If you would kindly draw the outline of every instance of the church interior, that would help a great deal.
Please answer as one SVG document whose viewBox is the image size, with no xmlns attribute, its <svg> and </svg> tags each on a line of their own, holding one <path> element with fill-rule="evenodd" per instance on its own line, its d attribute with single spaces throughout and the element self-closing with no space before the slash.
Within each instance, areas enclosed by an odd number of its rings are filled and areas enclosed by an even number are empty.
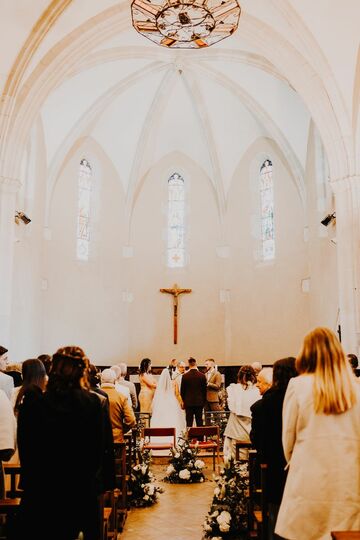
<svg viewBox="0 0 360 540">
<path fill-rule="evenodd" d="M 323 0 L 120 0 L 1 0 L 0 72 L 0 344 L 7 348 L 11 364 L 71 345 L 82 347 L 93 365 L 103 368 L 122 362 L 135 374 L 142 358 L 150 358 L 154 367 L 166 367 L 172 358 L 185 361 L 193 356 L 201 367 L 207 358 L 213 358 L 221 371 L 257 362 L 270 367 L 277 359 L 297 356 L 305 335 L 316 327 L 328 327 L 338 336 L 346 353 L 360 354 L 360 91 L 359 0 L 340 2 Z M 175 39 L 170 10 L 181 10 L 176 23 L 184 32 L 206 8 L 228 31 L 205 22 L 191 43 Z M 154 26 L 155 14 L 166 5 L 158 31 Z M 179 540 L 201 538 L 189 532 L 180 534 Z M 129 529 L 123 540 L 139 537 Z"/>
</svg>

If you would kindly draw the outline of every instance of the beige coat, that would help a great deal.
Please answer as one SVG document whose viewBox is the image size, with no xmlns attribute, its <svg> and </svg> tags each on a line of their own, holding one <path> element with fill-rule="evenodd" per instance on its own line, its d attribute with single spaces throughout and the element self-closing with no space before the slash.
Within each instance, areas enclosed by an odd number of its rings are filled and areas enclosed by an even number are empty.
<svg viewBox="0 0 360 540">
<path fill-rule="evenodd" d="M 289 472 L 275 530 L 277 534 L 288 540 L 331 540 L 330 531 L 360 530 L 360 385 L 358 385 L 358 400 L 355 406 L 345 413 L 333 415 L 315 414 L 312 395 L 313 375 L 303 375 L 290 380 L 286 394 L 283 409 L 283 444 L 285 457 L 289 464 Z"/>
</svg>

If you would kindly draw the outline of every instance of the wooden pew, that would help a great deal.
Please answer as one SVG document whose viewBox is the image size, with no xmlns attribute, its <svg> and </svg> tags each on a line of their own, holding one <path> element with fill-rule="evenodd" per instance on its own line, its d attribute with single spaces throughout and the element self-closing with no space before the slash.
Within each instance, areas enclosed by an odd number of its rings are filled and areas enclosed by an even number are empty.
<svg viewBox="0 0 360 540">
<path fill-rule="evenodd" d="M 3 516 L 5 518 L 5 522 L 3 532 L 0 536 L 0 540 L 7 540 L 7 530 L 15 516 L 19 510 L 20 504 L 20 498 L 5 498 L 0 500 L 0 516 Z"/>
<path fill-rule="evenodd" d="M 127 465 L 126 442 L 122 443 L 114 443 L 115 461 L 116 487 L 114 491 L 114 517 L 113 526 L 116 533 L 123 530 L 127 515 L 128 507 L 128 481 L 129 477 L 127 469 Z"/>
<path fill-rule="evenodd" d="M 5 476 L 10 476 L 10 489 L 6 489 L 6 496 L 9 498 L 18 498 L 22 496 L 22 490 L 18 488 L 18 484 L 20 479 L 21 468 L 20 464 L 10 464 L 4 463 L 3 466 Z"/>
<path fill-rule="evenodd" d="M 267 464 L 260 464 L 260 486 L 256 471 L 257 466 L 256 461 L 257 452 L 254 450 L 249 450 L 249 497 L 248 520 L 249 538 L 256 538 L 259 540 L 267 540 L 268 536 L 268 510 L 267 497 L 266 482 Z"/>
</svg>

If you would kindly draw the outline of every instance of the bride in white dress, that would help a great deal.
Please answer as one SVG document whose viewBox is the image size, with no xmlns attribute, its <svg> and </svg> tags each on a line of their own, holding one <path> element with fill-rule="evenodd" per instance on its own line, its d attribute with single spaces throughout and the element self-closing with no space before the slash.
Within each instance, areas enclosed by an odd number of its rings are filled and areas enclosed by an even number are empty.
<svg viewBox="0 0 360 540">
<path fill-rule="evenodd" d="M 181 407 L 181 403 L 180 390 L 176 382 L 171 380 L 169 371 L 166 367 L 162 372 L 160 376 L 153 400 L 152 407 L 152 414 L 150 424 L 151 427 L 175 427 L 176 433 L 176 440 L 186 428 L 185 412 Z M 165 438 L 159 438 L 159 442 L 164 442 Z M 152 437 L 152 441 L 156 439 L 158 438 Z"/>
</svg>

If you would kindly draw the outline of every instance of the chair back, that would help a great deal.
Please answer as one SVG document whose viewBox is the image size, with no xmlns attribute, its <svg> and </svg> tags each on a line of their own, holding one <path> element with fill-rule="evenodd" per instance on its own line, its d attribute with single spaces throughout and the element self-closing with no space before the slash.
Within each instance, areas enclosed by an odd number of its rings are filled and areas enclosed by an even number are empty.
<svg viewBox="0 0 360 540">
<path fill-rule="evenodd" d="M 219 440 L 219 427 L 220 426 L 217 425 L 213 426 L 191 427 L 188 430 L 188 437 L 189 439 L 201 437 L 205 437 L 206 438 L 216 436 Z"/>
<path fill-rule="evenodd" d="M 158 437 L 173 436 L 175 441 L 176 432 L 174 427 L 167 427 L 163 428 L 145 428 L 143 429 L 143 433 L 144 437 Z"/>
</svg>

